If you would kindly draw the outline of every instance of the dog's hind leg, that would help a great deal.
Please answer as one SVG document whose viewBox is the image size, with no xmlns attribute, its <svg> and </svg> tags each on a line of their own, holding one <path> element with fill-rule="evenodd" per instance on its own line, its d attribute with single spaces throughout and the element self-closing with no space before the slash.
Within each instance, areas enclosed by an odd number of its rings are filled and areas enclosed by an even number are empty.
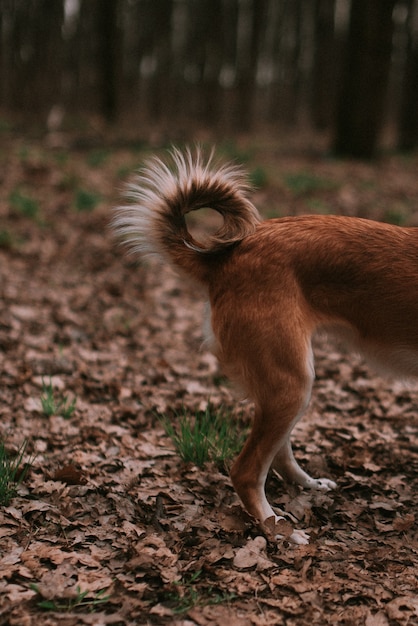
<svg viewBox="0 0 418 626">
<path fill-rule="evenodd" d="M 316 490 L 328 491 L 337 487 L 336 483 L 328 478 L 313 478 L 301 468 L 294 457 L 290 439 L 290 435 L 293 428 L 302 415 L 308 404 L 310 396 L 310 389 L 305 405 L 296 417 L 288 432 L 287 437 L 283 440 L 283 444 L 277 452 L 273 461 L 272 466 L 281 476 L 286 482 L 295 483 L 305 488 L 318 489 Z M 306 355 L 306 363 L 307 371 L 311 373 L 312 381 L 314 376 L 313 355 L 311 346 L 309 345 Z"/>
<path fill-rule="evenodd" d="M 290 432 L 288 437 L 284 444 L 277 453 L 273 461 L 272 466 L 282 477 L 286 482 L 298 484 L 303 487 L 324 491 L 328 491 L 336 488 L 337 486 L 335 482 L 327 478 L 313 478 L 301 468 L 294 457 L 290 439 Z"/>
<path fill-rule="evenodd" d="M 267 343 L 263 341 L 258 352 L 260 358 L 243 364 L 242 370 L 245 374 L 245 383 L 256 404 L 255 418 L 252 429 L 244 447 L 231 469 L 231 480 L 247 511 L 262 522 L 273 516 L 277 517 L 267 500 L 265 493 L 265 484 L 268 472 L 272 463 L 284 479 L 308 487 L 327 490 L 336 486 L 327 479 L 313 479 L 300 467 L 294 458 L 290 442 L 290 435 L 295 425 L 304 413 L 309 402 L 314 376 L 313 359 L 310 338 L 300 333 L 280 333 L 280 341 Z M 296 531 L 293 541 L 306 544 L 307 538 L 303 532 Z M 248 342 L 246 353 L 254 355 L 256 346 L 252 345 L 248 352 Z M 253 339 L 254 343 L 258 343 L 257 339 Z"/>
<path fill-rule="evenodd" d="M 262 356 L 257 362 L 253 360 L 242 368 L 245 373 L 247 387 L 257 404 L 253 426 L 245 446 L 232 467 L 231 478 L 234 486 L 248 512 L 262 521 L 275 515 L 266 497 L 264 487 L 269 469 L 275 458 L 279 458 L 279 465 L 286 475 L 294 478 L 303 474 L 290 452 L 289 437 L 292 429 L 305 410 L 309 401 L 313 378 L 313 368 L 307 364 L 310 343 L 301 338 L 297 347 L 294 340 L 284 347 L 283 336 L 278 346 L 270 344 L 267 349 L 264 341 Z M 254 354 L 254 348 L 250 352 Z"/>
</svg>

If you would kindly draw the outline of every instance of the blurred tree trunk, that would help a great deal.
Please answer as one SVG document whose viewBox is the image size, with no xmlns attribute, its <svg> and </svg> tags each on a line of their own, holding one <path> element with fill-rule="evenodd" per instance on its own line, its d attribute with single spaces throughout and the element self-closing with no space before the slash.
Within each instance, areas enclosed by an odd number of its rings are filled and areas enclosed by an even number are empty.
<svg viewBox="0 0 418 626">
<path fill-rule="evenodd" d="M 100 108 L 103 115 L 108 122 L 114 121 L 117 115 L 118 101 L 118 68 L 121 50 L 120 41 L 119 16 L 119 0 L 101 0 L 98 9 L 98 44 L 99 48 L 98 61 L 98 70 L 101 96 L 100 101 Z"/>
<path fill-rule="evenodd" d="M 29 2 L 8 2 L 0 7 L 4 23 L 4 31 L 1 32 L 4 64 L 2 68 L 2 90 L 6 101 L 14 110 L 44 111 L 61 99 L 62 29 L 64 14 L 63 0 L 57 0 L 51 3 L 46 0 L 33 0 Z"/>
<path fill-rule="evenodd" d="M 38 6 L 37 16 L 33 27 L 36 34 L 34 47 L 35 53 L 33 60 L 33 70 L 35 75 L 38 74 L 42 86 L 40 92 L 39 110 L 42 110 L 61 101 L 62 86 L 61 83 L 63 52 L 62 29 L 64 17 L 64 5 L 63 0 L 56 0 L 52 3 L 47 0 L 41 0 Z"/>
<path fill-rule="evenodd" d="M 238 22 L 239 8 L 237 0 L 222 0 L 222 57 L 218 80 L 218 89 L 222 104 L 218 106 L 219 115 L 218 126 L 222 126 L 225 129 L 230 129 L 234 127 L 235 123 L 236 102 L 237 66 L 238 38 Z"/>
<path fill-rule="evenodd" d="M 301 0 L 294 0 L 287 8 L 289 16 L 290 40 L 288 65 L 287 70 L 287 105 L 285 111 L 285 121 L 293 125 L 297 123 L 299 110 L 301 86 L 301 60 L 302 40 L 303 36 L 302 31 L 302 5 Z"/>
<path fill-rule="evenodd" d="M 0 33 L 1 37 L 0 46 L 0 100 L 2 107 L 10 107 L 11 76 L 11 69 L 13 61 L 12 56 L 12 48 L 10 44 L 11 20 L 12 22 L 10 4 L 4 0 L 0 0 Z"/>
<path fill-rule="evenodd" d="M 253 122 L 254 108 L 254 103 L 256 95 L 256 76 L 260 46 L 260 41 L 264 32 L 266 9 L 269 0 L 254 0 L 251 2 L 245 2 L 240 6 L 240 11 L 243 11 L 242 18 L 242 29 L 247 29 L 248 35 L 242 43 L 241 49 L 238 50 L 238 65 L 237 69 L 238 81 L 237 87 L 238 99 L 238 106 L 236 124 L 239 130 L 249 130 Z"/>
<path fill-rule="evenodd" d="M 8 69 L 8 65 L 6 61 L 5 48 L 6 50 L 5 41 L 6 37 L 5 35 L 4 20 L 4 0 L 0 0 L 0 102 L 4 108 L 7 104 L 7 82 L 6 74 Z"/>
<path fill-rule="evenodd" d="M 396 0 L 352 0 L 351 6 L 349 31 L 341 89 L 337 105 L 336 134 L 334 145 L 335 153 L 341 156 L 350 156 L 358 158 L 372 158 L 375 153 L 379 134 L 382 125 L 385 106 L 385 97 L 387 88 L 392 46 L 393 23 L 392 14 Z"/>
<path fill-rule="evenodd" d="M 315 30 L 312 87 L 312 120 L 315 127 L 320 130 L 328 127 L 332 120 L 332 112 L 335 106 L 335 100 L 336 62 L 335 55 L 336 51 L 334 34 L 335 0 L 315 0 L 315 21 L 314 28 Z"/>
<path fill-rule="evenodd" d="M 195 52 L 200 50 L 201 70 L 201 79 L 199 99 L 201 103 L 199 107 L 203 120 L 209 124 L 219 122 L 222 97 L 219 79 L 223 55 L 223 16 L 221 0 L 199 0 L 193 12 L 195 16 L 200 15 L 199 24 L 196 30 L 199 39 L 196 43 Z"/>
<path fill-rule="evenodd" d="M 398 147 L 402 150 L 412 150 L 417 147 L 418 143 L 418 37 L 413 27 L 414 15 L 418 10 L 416 1 L 410 0 L 408 4 L 407 33 L 407 55 L 404 73 L 402 91 L 402 96 L 398 126 Z"/>
<path fill-rule="evenodd" d="M 165 116 L 170 116 L 172 103 L 170 87 L 170 72 L 172 64 L 171 43 L 171 31 L 173 4 L 173 0 L 151 0 L 151 6 L 148 0 L 147 5 L 151 15 L 152 30 L 151 30 L 155 70 L 151 76 L 149 99 L 151 111 L 151 116 L 156 122 Z"/>
<path fill-rule="evenodd" d="M 100 85 L 97 74 L 99 66 L 98 57 L 98 28 L 99 0 L 80 0 L 79 9 L 70 43 L 67 49 L 67 54 L 65 71 L 66 75 L 66 89 L 68 90 L 67 101 L 71 107 L 78 111 L 85 112 L 89 110 L 97 111 L 100 94 Z"/>
</svg>

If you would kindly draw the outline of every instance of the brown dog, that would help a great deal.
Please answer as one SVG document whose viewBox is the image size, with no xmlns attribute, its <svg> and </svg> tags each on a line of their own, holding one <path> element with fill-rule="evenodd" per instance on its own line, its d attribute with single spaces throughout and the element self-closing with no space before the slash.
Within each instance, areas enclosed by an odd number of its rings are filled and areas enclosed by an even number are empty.
<svg viewBox="0 0 418 626">
<path fill-rule="evenodd" d="M 290 440 L 291 431 L 304 412 L 310 399 L 314 370 L 311 342 L 314 332 L 322 328 L 336 334 L 385 369 L 405 376 L 418 375 L 418 229 L 398 227 L 357 218 L 337 216 L 299 216 L 263 221 L 248 198 L 249 188 L 241 171 L 233 165 L 212 166 L 212 157 L 205 163 L 201 154 L 173 150 L 171 169 L 159 159 L 152 160 L 130 187 L 131 205 L 119 209 L 113 225 L 135 250 L 156 253 L 206 287 L 211 307 L 211 345 L 226 373 L 239 382 L 255 404 L 255 417 L 250 435 L 231 472 L 232 482 L 248 512 L 262 522 L 275 515 L 265 496 L 264 486 L 269 468 L 273 465 L 284 479 L 306 487 L 329 491 L 337 485 L 327 478 L 312 479 L 298 464 L 293 455 Z M 204 206 L 222 214 L 223 226 L 204 245 L 194 240 L 186 228 L 185 215 Z M 302 532 L 292 538 L 301 544 L 308 539 Z"/>
</svg>

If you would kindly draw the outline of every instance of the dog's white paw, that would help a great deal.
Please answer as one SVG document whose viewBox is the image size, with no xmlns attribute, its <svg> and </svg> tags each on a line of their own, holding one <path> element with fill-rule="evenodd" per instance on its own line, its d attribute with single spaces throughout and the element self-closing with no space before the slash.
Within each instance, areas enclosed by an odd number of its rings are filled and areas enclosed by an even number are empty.
<svg viewBox="0 0 418 626">
<path fill-rule="evenodd" d="M 310 537 L 305 531 L 301 530 L 295 530 L 286 538 L 291 542 L 297 545 L 308 545 L 309 543 Z M 280 541 L 280 540 L 284 539 L 284 535 L 278 534 L 275 537 L 276 541 Z"/>
<path fill-rule="evenodd" d="M 276 541 L 283 540 L 286 536 L 288 540 L 297 545 L 308 545 L 310 537 L 305 531 L 301 530 L 294 530 L 289 534 L 284 535 L 282 534 L 276 534 L 275 537 Z M 289 525 L 289 522 L 285 520 L 284 516 L 279 516 L 275 515 L 275 524 L 280 524 L 281 521 L 288 525 Z"/>
<path fill-rule="evenodd" d="M 290 535 L 289 540 L 298 545 L 308 545 L 309 543 L 310 538 L 309 536 L 305 531 L 301 530 L 296 530 Z"/>
<path fill-rule="evenodd" d="M 311 479 L 311 480 L 307 486 L 312 489 L 314 489 L 326 492 L 327 491 L 333 490 L 337 488 L 337 484 L 333 481 L 329 479 L 325 478 L 321 478 L 317 479 Z"/>
</svg>

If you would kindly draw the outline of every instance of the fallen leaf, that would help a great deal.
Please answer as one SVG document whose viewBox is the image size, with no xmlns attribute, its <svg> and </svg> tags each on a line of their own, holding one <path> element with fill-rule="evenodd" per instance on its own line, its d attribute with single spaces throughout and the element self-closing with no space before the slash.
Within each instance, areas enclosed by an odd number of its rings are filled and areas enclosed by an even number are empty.
<svg viewBox="0 0 418 626">
<path fill-rule="evenodd" d="M 82 485 L 87 483 L 87 480 L 82 471 L 77 469 L 74 465 L 67 465 L 56 470 L 53 476 L 53 480 L 62 482 L 69 485 Z"/>
</svg>

